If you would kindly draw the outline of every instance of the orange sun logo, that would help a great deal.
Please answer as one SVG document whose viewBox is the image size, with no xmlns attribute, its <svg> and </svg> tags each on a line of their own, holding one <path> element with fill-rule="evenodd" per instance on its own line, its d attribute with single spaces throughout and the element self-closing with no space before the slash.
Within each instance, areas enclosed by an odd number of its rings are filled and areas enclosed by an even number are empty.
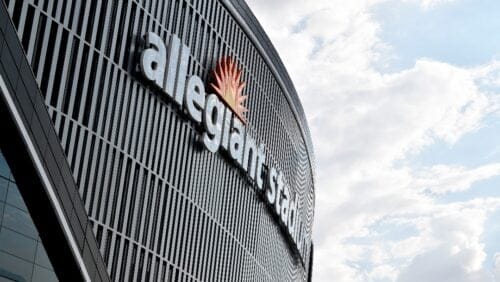
<svg viewBox="0 0 500 282">
<path fill-rule="evenodd" d="M 241 94 L 246 84 L 240 81 L 241 77 L 241 70 L 237 68 L 237 66 L 233 59 L 229 57 L 225 57 L 218 62 L 214 70 L 215 82 L 210 84 L 216 92 L 231 109 L 242 122 L 246 124 L 244 113 L 248 111 L 244 105 L 244 102 L 248 96 Z"/>
</svg>

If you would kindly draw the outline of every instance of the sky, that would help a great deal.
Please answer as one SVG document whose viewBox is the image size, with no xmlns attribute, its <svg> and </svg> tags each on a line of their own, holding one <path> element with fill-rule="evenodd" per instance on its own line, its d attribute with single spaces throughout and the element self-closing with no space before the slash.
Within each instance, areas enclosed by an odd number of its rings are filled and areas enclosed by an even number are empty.
<svg viewBox="0 0 500 282">
<path fill-rule="evenodd" d="M 500 0 L 246 0 L 276 47 L 294 83 L 303 104 L 312 134 L 316 160 L 316 201 L 313 239 L 315 243 L 313 281 L 439 281 L 500 281 Z"/>
</svg>

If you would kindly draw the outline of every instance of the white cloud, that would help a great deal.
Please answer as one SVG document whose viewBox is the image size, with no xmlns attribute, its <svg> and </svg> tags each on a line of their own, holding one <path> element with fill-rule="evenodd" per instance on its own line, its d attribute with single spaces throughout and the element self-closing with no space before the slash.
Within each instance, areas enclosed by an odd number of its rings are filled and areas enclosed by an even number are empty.
<svg viewBox="0 0 500 282">
<path fill-rule="evenodd" d="M 422 7 L 426 9 L 434 8 L 435 7 L 439 5 L 442 5 L 448 3 L 456 1 L 454 0 L 405 0 L 403 1 L 409 2 L 413 2 L 418 4 Z"/>
<path fill-rule="evenodd" d="M 421 172 L 421 175 L 415 180 L 415 185 L 421 189 L 436 194 L 443 194 L 445 193 L 463 191 L 469 189 L 473 183 L 500 175 L 500 163 L 495 163 L 477 167 L 473 169 L 467 169 L 463 167 L 455 167 L 444 165 L 439 165 L 433 166 Z"/>
<path fill-rule="evenodd" d="M 496 253 L 494 257 L 495 261 L 494 263 L 495 267 L 495 281 L 500 282 L 500 253 Z"/>
<path fill-rule="evenodd" d="M 412 151 L 417 151 L 437 138 L 453 142 L 466 133 L 479 127 L 479 122 L 483 116 L 489 100 L 475 88 L 473 80 L 466 71 L 441 63 L 429 61 L 418 61 L 412 69 L 395 74 L 379 76 L 373 79 L 372 84 L 361 89 L 359 85 L 355 83 L 340 93 L 330 90 L 336 84 L 321 89 L 322 93 L 328 93 L 334 97 L 311 102 L 306 94 L 305 103 L 314 103 L 314 108 L 306 112 L 313 112 L 310 121 L 317 150 L 322 152 L 322 156 L 329 158 L 326 162 L 339 165 L 351 172 L 353 167 L 360 169 L 374 165 L 388 164 Z M 314 95 L 305 89 L 302 93 Z"/>
<path fill-rule="evenodd" d="M 500 63 L 496 62 L 468 69 L 426 59 L 418 59 L 413 67 L 396 73 L 382 73 L 374 67 L 388 48 L 378 37 L 380 27 L 371 14 L 371 8 L 383 0 L 375 1 L 283 1 L 252 0 L 248 2 L 276 46 L 296 86 L 304 106 L 312 133 L 318 166 L 317 170 L 314 281 L 330 281 L 334 276 L 336 281 L 414 281 L 407 278 L 420 272 L 425 279 L 419 281 L 448 281 L 439 279 L 440 275 L 453 274 L 454 281 L 489 281 L 479 279 L 492 276 L 491 271 L 485 270 L 485 255 L 483 237 L 484 223 L 489 213 L 498 207 L 498 199 L 479 199 L 467 202 L 440 203 L 436 196 L 471 189 L 475 182 L 500 175 L 500 164 L 496 163 L 468 168 L 463 166 L 446 164 L 415 168 L 408 163 L 408 159 L 438 141 L 452 144 L 481 128 L 483 117 L 498 110 L 500 98 L 489 87 L 500 81 Z M 425 9 L 445 1 L 418 1 Z M 394 229 L 394 232 L 379 230 L 378 225 Z M 277 11 L 287 17 L 276 17 Z"/>
<path fill-rule="evenodd" d="M 369 273 L 369 277 L 374 281 L 394 281 L 397 277 L 398 272 L 395 268 L 388 265 L 380 265 L 382 266 L 377 266 Z"/>
<path fill-rule="evenodd" d="M 454 282 L 467 281 L 474 282 L 481 281 L 483 282 L 492 281 L 491 274 L 481 269 L 481 268 L 475 271 L 468 271 L 464 265 L 467 264 L 468 260 L 476 260 L 481 259 L 485 255 L 483 251 L 478 251 L 474 249 L 469 249 L 461 250 L 457 253 L 451 252 L 449 249 L 443 248 L 430 251 L 414 258 L 411 264 L 408 268 L 404 269 L 398 278 L 398 281 L 405 282 L 419 282 L 423 281 L 434 282 Z"/>
<path fill-rule="evenodd" d="M 481 118 L 488 112 L 488 98 L 475 87 L 474 80 L 467 71 L 444 64 L 427 61 L 418 61 L 414 68 L 397 74 L 381 75 L 375 86 L 361 91 L 357 90 L 335 94 L 342 100 L 318 103 L 318 109 L 310 120 L 318 159 L 317 226 L 316 231 L 317 253 L 322 253 L 321 248 L 327 246 L 345 246 L 345 240 L 352 237 L 362 236 L 369 232 L 370 225 L 385 217 L 398 213 L 422 214 L 434 209 L 433 199 L 422 194 L 423 189 L 438 194 L 469 189 L 477 181 L 500 175 L 499 163 L 466 170 L 462 167 L 435 166 L 420 172 L 407 167 L 399 168 L 394 167 L 394 162 L 420 150 L 437 139 L 452 143 L 464 135 L 480 127 Z M 339 261 L 317 259 L 317 272 L 325 274 L 325 282 L 332 271 L 341 271 L 340 264 L 354 272 L 349 278 L 341 281 L 366 280 L 365 276 L 355 277 L 361 273 L 350 262 L 364 260 L 351 255 L 338 255 Z M 475 249 L 463 249 L 461 256 L 481 257 L 484 251 Z M 381 276 L 384 269 L 395 269 L 390 264 L 377 265 L 372 275 Z M 455 255 L 440 257 L 456 267 L 461 255 Z M 425 246 L 432 245 L 432 238 L 424 239 L 420 233 L 416 238 Z M 411 258 L 420 252 L 420 248 L 406 253 L 406 258 Z M 321 269 L 323 263 L 335 266 L 331 268 Z M 480 271 L 465 275 L 476 278 Z M 394 277 L 394 271 L 386 273 L 387 277 Z M 429 251 L 431 255 L 439 252 Z"/>
<path fill-rule="evenodd" d="M 423 251 L 412 259 L 409 265 L 403 268 L 398 278 L 398 281 L 434 281 L 439 282 L 444 281 L 469 281 L 473 282 L 478 281 L 493 281 L 493 276 L 489 271 L 485 270 L 483 265 L 486 258 L 486 254 L 484 250 L 484 245 L 481 241 L 487 212 L 482 208 L 486 206 L 490 209 L 494 209 L 498 208 L 500 201 L 478 201 L 470 203 L 467 205 L 449 205 L 443 206 L 443 210 L 439 211 L 429 219 L 428 232 L 425 236 L 431 236 L 438 242 L 436 246 Z"/>
</svg>

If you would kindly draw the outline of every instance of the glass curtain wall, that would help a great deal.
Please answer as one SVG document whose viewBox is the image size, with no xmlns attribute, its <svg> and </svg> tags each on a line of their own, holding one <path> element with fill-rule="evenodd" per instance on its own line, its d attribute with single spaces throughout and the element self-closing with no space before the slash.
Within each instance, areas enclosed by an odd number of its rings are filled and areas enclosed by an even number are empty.
<svg viewBox="0 0 500 282">
<path fill-rule="evenodd" d="M 6 161 L 0 150 L 0 282 L 7 281 L 17 281 L 21 282 L 28 281 L 58 281 L 35 226 Z"/>
</svg>

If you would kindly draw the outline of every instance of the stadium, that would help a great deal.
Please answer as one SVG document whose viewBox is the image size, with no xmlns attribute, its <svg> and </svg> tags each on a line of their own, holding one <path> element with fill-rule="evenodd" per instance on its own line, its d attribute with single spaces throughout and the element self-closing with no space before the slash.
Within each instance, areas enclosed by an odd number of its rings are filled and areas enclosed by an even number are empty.
<svg viewBox="0 0 500 282">
<path fill-rule="evenodd" d="M 245 2 L 241 0 L 103 1 L 0 0 L 0 196 L 0 278 L 18 281 L 311 281 L 313 254 L 312 228 L 314 215 L 314 158 L 311 139 L 301 102 L 282 62 L 266 34 Z"/>
</svg>

